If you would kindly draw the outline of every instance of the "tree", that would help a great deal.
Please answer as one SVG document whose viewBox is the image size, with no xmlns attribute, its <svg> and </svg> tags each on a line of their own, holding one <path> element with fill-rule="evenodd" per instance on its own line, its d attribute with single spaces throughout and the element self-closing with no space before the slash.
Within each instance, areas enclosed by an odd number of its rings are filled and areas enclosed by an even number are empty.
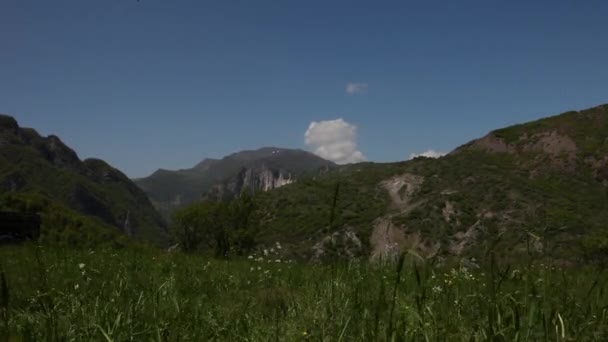
<svg viewBox="0 0 608 342">
<path fill-rule="evenodd" d="M 258 207 L 253 196 L 249 190 L 244 190 L 237 199 L 233 200 L 230 205 L 231 229 L 232 240 L 234 244 L 234 250 L 237 255 L 242 255 L 251 251 L 255 246 L 255 236 L 258 230 L 260 220 Z"/>
<path fill-rule="evenodd" d="M 202 201 L 177 210 L 173 213 L 173 233 L 174 237 L 180 244 L 185 252 L 193 252 L 202 249 L 212 247 L 216 247 L 216 251 L 221 254 L 225 254 L 229 247 L 226 231 L 227 212 L 225 203 L 210 201 Z"/>
<path fill-rule="evenodd" d="M 193 252 L 209 248 L 214 249 L 216 256 L 227 257 L 231 253 L 242 255 L 252 250 L 255 246 L 255 236 L 260 222 L 257 205 L 252 194 L 245 190 L 238 198 L 230 202 L 216 201 L 202 201 L 176 211 L 173 216 L 173 234 L 185 252 Z"/>
</svg>

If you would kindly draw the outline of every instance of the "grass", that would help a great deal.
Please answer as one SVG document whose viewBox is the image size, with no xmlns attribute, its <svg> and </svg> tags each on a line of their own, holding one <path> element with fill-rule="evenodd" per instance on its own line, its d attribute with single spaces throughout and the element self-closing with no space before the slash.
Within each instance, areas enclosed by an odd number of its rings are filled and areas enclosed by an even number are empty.
<svg viewBox="0 0 608 342">
<path fill-rule="evenodd" d="M 209 341 L 218 340 L 241 341 L 605 341 L 608 337 L 608 274 L 591 268 L 563 269 L 534 261 L 517 267 L 497 266 L 491 261 L 477 270 L 457 263 L 450 265 L 415 264 L 405 256 L 395 265 L 375 266 L 356 259 L 347 264 L 303 265 L 281 259 L 281 249 L 276 246 L 248 259 L 225 261 L 198 255 L 172 254 L 148 249 L 122 249 L 73 250 L 32 246 L 0 247 L 0 266 L 3 280 L 0 284 L 0 331 L 9 331 L 10 341 Z"/>
</svg>

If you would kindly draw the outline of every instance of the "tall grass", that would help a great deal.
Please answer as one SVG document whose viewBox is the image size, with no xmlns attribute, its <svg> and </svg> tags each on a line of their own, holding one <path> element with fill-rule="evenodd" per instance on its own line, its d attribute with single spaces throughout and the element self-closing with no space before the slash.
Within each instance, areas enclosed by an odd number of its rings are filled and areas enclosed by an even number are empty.
<svg viewBox="0 0 608 342">
<path fill-rule="evenodd" d="M 358 260 L 338 265 L 303 265 L 287 262 L 272 255 L 230 261 L 147 250 L 102 250 L 76 251 L 26 246 L 0 248 L 0 267 L 2 274 L 0 303 L 1 337 L 13 341 L 209 341 L 218 340 L 241 341 L 598 341 L 608 340 L 608 294 L 606 290 L 608 275 L 590 268 L 563 269 L 540 263 L 531 263 L 521 268 L 495 265 L 473 270 L 459 264 L 440 267 L 411 262 L 403 256 L 396 265 L 376 266 Z"/>
</svg>

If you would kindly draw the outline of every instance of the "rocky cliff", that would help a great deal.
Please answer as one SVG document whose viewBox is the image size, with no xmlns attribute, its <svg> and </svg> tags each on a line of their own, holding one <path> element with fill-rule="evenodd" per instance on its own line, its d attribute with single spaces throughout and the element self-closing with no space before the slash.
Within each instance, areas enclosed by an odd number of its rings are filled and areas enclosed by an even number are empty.
<svg viewBox="0 0 608 342">
<path fill-rule="evenodd" d="M 208 192 L 203 195 L 203 198 L 212 199 L 224 199 L 233 197 L 239 194 L 244 190 L 248 190 L 253 192 L 262 191 L 267 191 L 278 188 L 285 185 L 290 184 L 296 181 L 296 176 L 290 172 L 283 169 L 271 169 L 265 164 L 243 168 L 237 175 L 219 183 L 213 186 Z"/>
<path fill-rule="evenodd" d="M 309 174 L 314 174 L 322 170 L 334 168 L 335 164 L 306 151 L 273 147 L 266 147 L 260 149 L 237 152 L 221 159 L 205 159 L 194 167 L 189 169 L 173 171 L 165 170 L 158 170 L 150 176 L 135 181 L 150 197 L 155 205 L 167 215 L 173 209 L 201 199 L 227 199 L 238 195 L 244 189 L 255 191 L 266 191 L 292 183 L 301 176 Z"/>
</svg>

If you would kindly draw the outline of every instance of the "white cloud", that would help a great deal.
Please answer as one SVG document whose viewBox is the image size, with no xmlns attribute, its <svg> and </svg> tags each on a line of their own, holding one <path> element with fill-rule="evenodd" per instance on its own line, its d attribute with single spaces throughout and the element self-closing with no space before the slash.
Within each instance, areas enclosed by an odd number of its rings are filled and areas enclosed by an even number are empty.
<svg viewBox="0 0 608 342">
<path fill-rule="evenodd" d="M 311 122 L 305 133 L 305 144 L 313 148 L 315 154 L 325 159 L 341 164 L 361 162 L 367 159 L 361 152 L 357 150 L 356 141 L 356 133 L 357 127 L 340 118 L 339 119 L 315 122 Z"/>
<path fill-rule="evenodd" d="M 346 93 L 350 95 L 352 95 L 366 93 L 368 88 L 368 84 L 366 83 L 347 83 L 345 89 Z"/>
<path fill-rule="evenodd" d="M 432 148 L 421 153 L 411 153 L 409 159 L 413 159 L 417 157 L 437 158 L 444 156 L 446 153 L 433 150 Z"/>
</svg>

